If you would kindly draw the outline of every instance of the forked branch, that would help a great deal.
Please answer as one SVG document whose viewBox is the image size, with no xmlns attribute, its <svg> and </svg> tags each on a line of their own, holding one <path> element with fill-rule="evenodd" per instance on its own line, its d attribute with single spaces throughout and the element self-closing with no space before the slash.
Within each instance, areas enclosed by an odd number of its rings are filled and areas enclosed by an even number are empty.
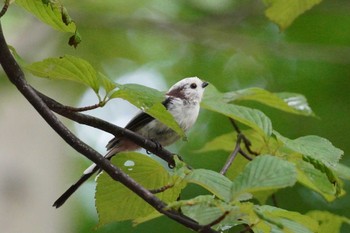
<svg viewBox="0 0 350 233">
<path fill-rule="evenodd" d="M 149 191 L 139 184 L 117 167 L 110 163 L 111 162 L 79 139 L 58 119 L 48 106 L 48 104 L 43 100 L 42 96 L 27 83 L 23 72 L 13 57 L 9 50 L 2 31 L 1 24 L 0 25 L 0 62 L 8 78 L 51 127 L 58 134 L 74 149 L 96 164 L 115 180 L 120 182 L 160 212 L 172 219 L 193 230 L 198 232 L 211 233 L 217 232 L 210 228 L 205 228 L 190 218 L 177 211 L 171 210 L 166 210 L 166 204 Z M 100 120 L 96 118 L 92 118 L 91 125 L 101 125 L 106 128 L 106 122 L 100 122 Z M 77 118 L 80 117 L 81 121 L 85 121 L 89 118 L 84 118 L 85 115 L 78 115 L 81 113 L 75 113 Z M 116 128 L 115 128 L 114 134 L 121 130 Z M 125 135 L 131 132 L 124 131 Z M 152 148 L 145 148 L 151 151 Z"/>
<path fill-rule="evenodd" d="M 225 175 L 229 168 L 232 164 L 234 160 L 238 154 L 239 153 L 247 159 L 249 160 L 253 160 L 252 159 L 248 154 L 243 151 L 241 146 L 241 142 L 243 142 L 247 151 L 251 154 L 253 155 L 257 155 L 259 154 L 255 152 L 249 147 L 251 146 L 251 142 L 249 140 L 241 131 L 235 122 L 232 118 L 229 118 L 231 123 L 236 131 L 237 133 L 237 138 L 234 150 L 232 152 L 228 158 L 226 162 L 220 172 L 220 174 L 221 174 Z"/>
</svg>

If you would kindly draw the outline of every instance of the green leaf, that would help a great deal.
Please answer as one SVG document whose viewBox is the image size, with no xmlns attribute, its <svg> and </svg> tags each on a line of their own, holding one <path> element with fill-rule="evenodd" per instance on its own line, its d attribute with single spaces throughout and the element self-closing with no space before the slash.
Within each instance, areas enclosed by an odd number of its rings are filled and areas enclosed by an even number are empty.
<svg viewBox="0 0 350 233">
<path fill-rule="evenodd" d="M 227 211 L 233 211 L 237 208 L 215 199 L 211 196 L 199 196 L 195 198 L 184 202 L 183 203 L 181 209 L 185 215 L 197 221 L 198 221 L 199 224 L 204 225 L 209 224 L 219 218 Z"/>
<path fill-rule="evenodd" d="M 300 214 L 301 213 L 289 211 L 271 206 L 265 205 L 263 206 L 255 206 L 255 211 L 260 218 L 268 223 L 272 226 L 272 232 L 285 232 L 306 233 L 310 233 L 317 232 L 318 228 L 318 224 L 315 220 L 308 216 Z"/>
<path fill-rule="evenodd" d="M 254 200 L 255 198 L 258 202 L 258 203 L 262 204 L 266 204 L 266 203 L 271 196 L 275 193 L 276 193 L 277 190 L 273 189 L 269 190 L 266 190 L 262 191 L 254 192 Z"/>
<path fill-rule="evenodd" d="M 120 183 L 115 181 L 109 177 L 110 176 L 104 173 L 98 176 L 95 196 L 96 200 L 96 207 L 99 217 L 98 227 L 111 222 L 127 220 L 145 217 L 153 213 L 154 209 L 142 199 L 135 194 Z M 134 152 L 123 152 L 112 158 L 112 163 L 121 169 L 137 182 L 147 189 L 158 189 L 168 185 L 174 184 L 174 178 L 169 175 L 165 168 L 156 161 L 142 154 Z M 183 185 L 177 185 L 163 192 L 156 194 L 157 197 L 166 202 L 170 202 L 175 201 L 178 197 Z"/>
<path fill-rule="evenodd" d="M 259 154 L 274 154 L 279 146 L 275 138 L 271 137 L 267 138 L 257 133 L 256 131 L 248 129 L 241 132 L 248 138 L 251 143 L 251 149 Z M 222 150 L 229 152 L 233 152 L 237 139 L 237 132 L 232 132 L 230 133 L 224 134 L 217 137 L 206 143 L 202 148 L 197 151 L 199 153 Z M 243 147 L 244 150 L 244 146 Z"/>
<path fill-rule="evenodd" d="M 185 132 L 181 128 L 172 115 L 166 109 L 161 103 L 165 98 L 163 93 L 155 89 L 140 85 L 136 84 L 124 84 L 126 85 L 117 84 L 118 90 L 111 94 L 110 98 L 121 98 L 126 100 L 132 104 L 136 106 L 172 129 L 183 138 L 186 138 Z"/>
<path fill-rule="evenodd" d="M 136 106 L 137 106 L 142 109 L 145 108 L 150 108 L 156 103 L 162 102 L 164 99 L 164 93 L 161 92 L 155 89 L 137 84 L 117 84 L 118 90 L 111 94 L 110 98 L 122 98 L 131 102 Z"/>
<path fill-rule="evenodd" d="M 232 183 L 228 178 L 219 173 L 210 170 L 202 169 L 195 169 L 189 174 L 185 177 L 185 180 L 190 183 L 194 183 L 199 185 L 203 187 L 208 190 L 221 199 L 227 202 L 230 200 L 230 190 Z"/>
<path fill-rule="evenodd" d="M 321 2 L 323 0 L 263 0 L 263 1 L 268 7 L 265 12 L 265 15 L 272 21 L 279 25 L 279 27 L 283 30 L 287 28 L 297 17 L 314 6 Z"/>
<path fill-rule="evenodd" d="M 307 116 L 315 116 L 315 115 L 312 110 L 308 103 L 306 98 L 303 95 L 295 93 L 282 92 L 280 93 L 274 93 L 274 95 L 275 95 L 282 99 L 288 106 L 291 110 L 290 112 Z M 284 110 L 282 107 L 279 109 Z M 284 111 L 288 111 L 287 109 Z"/>
<path fill-rule="evenodd" d="M 310 116 L 314 115 L 310 107 L 307 102 L 306 98 L 302 95 L 294 93 L 272 93 L 263 89 L 259 88 L 248 88 L 232 92 L 224 93 L 223 98 L 228 102 L 240 100 L 247 100 L 259 102 L 268 106 L 287 112 L 301 115 Z"/>
<path fill-rule="evenodd" d="M 256 212 L 256 205 L 252 205 L 254 204 L 250 202 L 243 202 L 235 204 L 240 207 L 240 212 L 243 214 L 241 220 L 242 218 L 242 223 L 244 223 L 252 227 L 252 230 L 255 232 L 263 233 L 264 232 L 272 232 L 271 230 L 271 226 L 260 218 L 259 217 Z"/>
<path fill-rule="evenodd" d="M 112 81 L 106 76 L 103 73 L 99 72 L 97 73 L 98 77 L 99 81 L 100 81 L 100 85 L 105 89 L 107 94 L 109 93 L 116 88 L 117 84 Z"/>
<path fill-rule="evenodd" d="M 18 64 L 22 67 L 25 67 L 27 64 L 25 60 L 19 55 L 14 47 L 10 45 L 8 45 L 8 47 L 11 52 L 13 56 L 16 60 Z"/>
<path fill-rule="evenodd" d="M 342 183 L 339 178 L 333 170 L 333 167 L 329 167 L 327 166 L 323 163 L 318 160 L 314 159 L 310 157 L 304 157 L 304 160 L 310 163 L 311 164 L 318 170 L 324 174 L 325 174 L 328 179 L 329 183 L 335 188 L 335 196 L 339 196 L 342 192 Z"/>
<path fill-rule="evenodd" d="M 332 201 L 335 199 L 337 191 L 335 187 L 329 180 L 326 174 L 317 169 L 311 164 L 305 161 L 301 160 L 300 160 L 296 163 L 298 174 L 298 181 L 305 186 L 311 189 L 320 194 L 328 201 Z"/>
<path fill-rule="evenodd" d="M 241 156 L 237 156 L 234 160 L 234 161 L 229 168 L 226 174 L 224 175 L 227 177 L 231 180 L 234 180 L 244 169 L 250 161 L 245 158 L 246 157 Z"/>
<path fill-rule="evenodd" d="M 77 57 L 69 55 L 64 56 L 59 58 L 49 58 L 42 61 L 33 63 L 26 66 L 25 68 L 33 74 L 39 77 L 45 78 L 67 80 L 73 81 L 84 84 L 91 87 L 97 94 L 100 86 L 100 81 L 97 75 L 97 71 L 93 68 L 91 64 L 87 62 L 87 61 Z"/>
<path fill-rule="evenodd" d="M 320 233 L 328 233 L 333 232 L 331 233 L 341 232 L 341 227 L 343 223 L 350 225 L 350 219 L 345 217 L 333 214 L 326 211 L 324 211 L 315 210 L 307 213 L 307 215 L 319 222 L 319 227 L 317 232 Z"/>
<path fill-rule="evenodd" d="M 324 138 L 317 136 L 313 136 L 313 135 L 301 137 L 293 140 L 284 137 L 275 131 L 274 133 L 281 142 L 283 142 L 286 147 L 296 152 L 303 154 L 304 156 L 308 156 L 312 158 L 320 161 L 328 166 L 335 166 L 338 162 L 343 154 L 343 151 L 333 146 L 331 142 Z"/>
<path fill-rule="evenodd" d="M 239 106 L 232 104 L 228 104 L 233 99 L 228 99 L 226 95 L 219 92 L 216 88 L 211 85 L 207 88 L 206 93 L 201 103 L 202 108 L 204 108 L 227 116 L 233 118 L 237 121 L 242 123 L 252 128 L 260 133 L 260 134 L 269 136 L 271 135 L 272 127 L 270 119 L 263 113 L 259 110 L 253 109 L 247 107 Z"/>
<path fill-rule="evenodd" d="M 69 15 L 65 7 L 57 0 L 53 1 L 47 1 L 45 2 L 41 0 L 16 0 L 15 3 L 34 15 L 40 20 L 45 23 L 49 25 L 56 30 L 63 32 L 67 32 L 74 33 L 75 39 L 75 47 L 79 43 L 80 37 L 77 31 L 76 25 Z"/>
<path fill-rule="evenodd" d="M 141 217 L 139 217 L 133 220 L 133 222 L 134 226 L 135 226 L 142 223 L 149 221 L 162 216 L 163 214 L 155 210 L 156 211 L 154 211 L 148 215 Z"/>
<path fill-rule="evenodd" d="M 337 164 L 333 167 L 332 168 L 333 171 L 341 178 L 345 179 L 350 180 L 350 167 L 347 166 L 343 164 L 337 163 L 339 164 Z"/>
<path fill-rule="evenodd" d="M 204 225 L 210 224 L 219 219 L 222 220 L 213 226 L 216 229 L 226 230 L 232 227 L 242 223 L 242 218 L 246 217 L 247 214 L 242 212 L 240 209 L 241 205 L 231 205 L 227 203 L 220 200 L 216 199 L 212 196 L 206 195 L 201 195 L 189 200 L 183 200 L 175 202 L 169 204 L 169 208 L 181 208 L 181 211 L 187 216 L 197 221 L 199 224 Z M 249 212 L 247 207 L 245 212 Z"/>
<path fill-rule="evenodd" d="M 240 122 L 252 128 L 258 132 L 263 135 L 270 136 L 272 132 L 272 127 L 270 119 L 263 113 L 259 110 L 253 109 L 246 107 L 230 104 L 224 102 L 219 99 L 207 99 L 202 102 L 202 107 L 209 110 L 219 113 L 232 118 L 239 122 Z"/>
<path fill-rule="evenodd" d="M 240 194 L 245 193 L 274 189 L 282 188 L 294 185 L 296 181 L 296 170 L 294 164 L 274 156 L 268 155 L 260 155 L 248 164 L 240 175 L 233 181 L 231 189 L 231 200 L 235 200 Z"/>
<path fill-rule="evenodd" d="M 200 153 L 213 151 L 222 150 L 229 152 L 232 152 L 234 148 L 237 138 L 237 134 L 236 132 L 232 132 L 230 133 L 224 134 L 217 137 L 208 142 L 199 150 L 196 152 Z"/>
<path fill-rule="evenodd" d="M 65 22 L 62 18 L 69 18 L 66 10 L 59 1 L 48 1 L 46 5 L 42 0 L 17 0 L 14 2 L 36 16 L 40 20 L 45 23 L 51 26 L 55 29 L 64 32 L 69 32 L 73 33 L 76 31 L 76 27 L 75 23 L 71 20 Z"/>
</svg>

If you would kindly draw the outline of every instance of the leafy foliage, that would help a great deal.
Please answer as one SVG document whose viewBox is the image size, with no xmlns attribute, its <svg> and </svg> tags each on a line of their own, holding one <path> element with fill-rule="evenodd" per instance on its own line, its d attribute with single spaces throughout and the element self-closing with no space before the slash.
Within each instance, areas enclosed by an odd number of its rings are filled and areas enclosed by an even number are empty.
<svg viewBox="0 0 350 233">
<path fill-rule="evenodd" d="M 206 95 L 202 102 L 202 107 L 209 110 L 219 113 L 234 119 L 254 129 L 263 135 L 269 136 L 272 132 L 272 128 L 270 119 L 264 115 L 265 114 L 258 110 L 236 105 L 230 103 L 235 98 L 231 98 L 235 95 L 232 93 L 221 93 L 216 90 L 215 87 L 208 87 L 208 95 Z"/>
<path fill-rule="evenodd" d="M 201 107 L 216 113 L 231 118 L 247 127 L 242 133 L 249 139 L 252 145 L 251 149 L 259 154 L 250 162 L 240 162 L 238 169 L 229 171 L 226 176 L 207 169 L 189 169 L 185 163 L 178 161 L 174 171 L 167 170 L 159 163 L 149 157 L 135 152 L 121 153 L 112 159 L 112 163 L 121 169 L 144 187 L 151 190 L 167 187 L 164 191 L 155 195 L 168 204 L 167 208 L 180 210 L 186 215 L 204 225 L 210 225 L 223 231 L 246 223 L 254 232 L 338 232 L 342 223 L 350 223 L 349 219 L 326 212 L 312 211 L 305 215 L 275 207 L 256 203 L 253 199 L 265 200 L 277 190 L 295 185 L 297 182 L 319 194 L 327 201 L 332 201 L 344 194 L 342 179 L 350 179 L 350 168 L 338 163 L 344 151 L 335 147 L 326 139 L 316 136 L 304 136 L 293 140 L 283 136 L 274 129 L 271 120 L 262 111 L 240 105 L 246 101 L 252 101 L 290 113 L 305 116 L 315 116 L 303 95 L 292 93 L 273 93 L 260 88 L 251 88 L 223 93 L 219 92 L 213 85 L 207 91 Z M 34 75 L 45 78 L 60 79 L 78 82 L 92 88 L 103 105 L 113 98 L 123 98 L 159 120 L 177 132 L 181 136 L 185 136 L 181 129 L 161 103 L 164 94 L 154 89 L 134 84 L 120 85 L 113 82 L 107 77 L 94 69 L 90 63 L 80 58 L 68 55 L 58 58 L 51 58 L 23 66 Z M 136 223 L 141 223 L 161 216 L 134 193 L 102 172 L 97 179 L 96 195 L 96 206 L 99 216 L 99 226 L 116 221 L 132 220 Z M 15 2 L 57 30 L 74 33 L 73 44 L 80 40 L 74 23 L 70 18 L 65 8 L 56 1 L 34 1 L 19 0 Z M 281 1 L 271 0 L 263 0 L 268 7 L 265 13 L 268 18 L 284 29 L 290 25 L 294 19 L 322 0 L 285 0 Z M 211 153 L 216 150 L 232 152 L 237 143 L 237 132 L 229 132 L 213 139 L 197 152 Z M 182 191 L 189 184 L 194 184 L 207 190 L 211 195 L 201 195 L 185 200 L 177 200 Z M 100 96 L 101 87 L 106 91 L 105 96 Z"/>
<path fill-rule="evenodd" d="M 273 156 L 267 155 L 261 155 L 248 164 L 240 175 L 236 177 L 231 188 L 231 197 L 234 201 L 240 194 L 248 192 L 252 193 L 258 191 L 268 190 L 281 188 L 291 186 L 295 184 L 296 180 L 296 172 L 295 168 L 293 164 L 289 162 Z"/>
<path fill-rule="evenodd" d="M 111 99 L 116 98 L 121 98 L 128 101 L 138 107 L 163 123 L 167 125 L 185 139 L 185 134 L 173 117 L 165 108 L 161 103 L 164 98 L 164 93 L 154 89 L 134 84 L 129 84 L 123 85 L 114 83 L 110 79 L 100 72 L 96 71 L 90 63 L 83 59 L 70 55 L 66 55 L 58 58 L 49 58 L 41 61 L 26 65 L 22 62 L 25 68 L 34 75 L 44 78 L 66 80 L 77 82 L 92 88 L 97 95 L 100 101 L 100 105 L 102 106 Z M 100 93 L 101 86 L 105 91 L 105 96 L 101 98 Z M 115 88 L 119 88 L 116 91 Z"/>
<path fill-rule="evenodd" d="M 99 225 L 103 225 L 110 222 L 117 221 L 121 221 L 140 218 L 153 213 L 154 209 L 134 193 L 121 184 L 112 180 L 107 174 L 103 173 L 97 178 L 96 197 L 96 206 L 99 216 Z M 121 153 L 112 159 L 113 164 L 120 168 L 137 182 L 149 189 L 158 189 L 164 186 L 173 184 L 176 178 L 172 176 L 165 170 L 163 166 L 154 160 L 142 154 L 134 152 L 130 152 L 128 153 Z M 167 202 L 171 202 L 176 200 L 183 186 L 184 185 L 178 184 L 177 186 L 160 193 L 156 195 L 162 200 Z M 144 178 L 148 176 L 148 180 Z"/>
<path fill-rule="evenodd" d="M 53 1 L 53 0 L 44 1 L 36 0 L 15 0 L 16 4 L 22 7 L 34 15 L 43 22 L 49 25 L 53 28 L 59 31 L 73 33 L 69 40 L 69 44 L 75 47 L 82 41 L 79 34 L 77 31 L 76 25 L 69 15 L 66 8 L 57 0 Z"/>
<path fill-rule="evenodd" d="M 254 231 L 268 231 L 285 232 L 280 229 L 286 229 L 290 232 L 312 232 L 317 224 L 308 220 L 306 225 L 303 219 L 311 218 L 303 215 L 268 206 L 259 206 L 246 201 L 256 198 L 262 202 L 279 189 L 292 186 L 297 182 L 318 193 L 329 202 L 344 194 L 339 174 L 348 174 L 346 169 L 338 165 L 343 151 L 335 147 L 326 139 L 316 136 L 305 136 L 292 140 L 283 136 L 273 129 L 271 121 L 266 115 L 259 110 L 237 105 L 242 100 L 255 101 L 280 110 L 299 115 L 310 116 L 314 115 L 306 100 L 302 95 L 291 93 L 271 93 L 263 89 L 253 88 L 225 93 L 221 93 L 212 86 L 202 103 L 202 107 L 235 120 L 251 128 L 243 131 L 252 144 L 252 149 L 260 155 L 251 162 L 242 163 L 243 167 L 237 170 L 234 175 L 231 171 L 226 177 L 214 171 L 203 169 L 186 169 L 186 165 L 178 161 L 177 168 L 173 173 L 165 170 L 162 165 L 148 157 L 137 153 L 120 153 L 112 162 L 123 170 L 140 184 L 149 189 L 160 189 L 167 186 L 167 190 L 156 195 L 162 200 L 169 203 L 169 208 L 181 209 L 184 213 L 205 225 L 222 218 L 215 227 L 219 229 L 227 229 L 240 224 L 246 224 L 251 225 Z M 92 88 L 99 98 L 104 103 L 113 98 L 123 98 L 161 121 L 183 136 L 182 132 L 172 117 L 161 103 L 164 97 L 163 93 L 153 89 L 135 84 L 128 84 L 122 85 L 111 82 L 108 78 L 97 71 L 85 60 L 69 55 L 59 58 L 51 58 L 25 66 L 28 71 L 40 77 L 73 81 L 81 83 Z M 161 216 L 135 194 L 120 184 L 114 181 L 105 174 L 101 174 L 98 179 L 96 191 L 96 205 L 99 215 L 99 226 L 116 221 L 132 220 L 136 223 L 141 223 L 152 219 Z M 208 143 L 197 152 L 211 152 L 217 150 L 232 151 L 237 143 L 237 132 L 232 132 L 219 136 Z M 185 187 L 190 183 L 201 186 L 215 196 L 199 196 L 189 200 L 175 201 Z M 103 98 L 99 94 L 101 86 L 106 90 L 106 94 Z M 121 208 L 125 211 L 115 211 Z M 255 225 L 256 220 L 261 223 Z"/>
<path fill-rule="evenodd" d="M 179 126 L 170 113 L 166 111 L 165 107 L 161 104 L 164 99 L 164 93 L 158 91 L 152 88 L 146 87 L 140 85 L 134 84 L 129 84 L 123 85 L 117 84 L 119 89 L 111 94 L 110 98 L 121 98 L 126 100 L 143 110 L 146 110 L 146 112 L 163 123 L 167 125 L 180 135 L 185 138 L 186 137 L 183 131 Z"/>
<path fill-rule="evenodd" d="M 320 224 L 318 230 L 319 233 L 336 232 L 340 232 L 341 227 L 343 223 L 350 225 L 350 219 L 342 216 L 338 216 L 328 212 L 324 211 L 322 211 L 314 210 L 307 213 L 307 215 L 314 219 Z"/>
<path fill-rule="evenodd" d="M 272 93 L 266 90 L 259 88 L 253 87 L 255 88 L 249 88 L 232 92 L 224 93 L 223 95 L 223 99 L 228 102 L 235 101 L 244 100 L 248 100 L 255 101 L 286 112 L 293 113 L 301 115 L 309 116 L 313 115 L 313 113 L 307 102 L 306 98 L 302 95 L 295 93 L 289 93 L 285 92 L 281 93 Z"/>
<path fill-rule="evenodd" d="M 288 27 L 294 20 L 296 18 L 300 15 L 322 1 L 323 0 L 263 0 L 263 1 L 268 7 L 265 12 L 265 15 L 272 21 L 278 24 L 282 30 Z"/>
<path fill-rule="evenodd" d="M 322 162 L 329 166 L 333 166 L 338 162 L 342 155 L 343 151 L 335 147 L 326 139 L 316 136 L 308 136 L 302 137 L 292 140 L 286 138 L 277 133 L 276 134 L 279 140 L 283 142 L 286 147 L 302 154 L 313 158 Z"/>
<path fill-rule="evenodd" d="M 92 88 L 96 94 L 97 92 L 98 94 L 101 83 L 98 76 L 96 71 L 91 64 L 84 60 L 70 55 L 66 55 L 58 58 L 49 58 L 39 62 L 36 62 L 26 66 L 26 69 L 36 76 L 44 78 L 68 80 L 78 82 L 86 85 Z"/>
<path fill-rule="evenodd" d="M 318 231 L 318 226 L 317 222 L 313 219 L 309 217 L 296 212 L 287 211 L 282 209 L 270 206 L 260 206 L 255 208 L 256 214 L 271 228 L 270 232 L 301 232 L 310 233 Z"/>
</svg>

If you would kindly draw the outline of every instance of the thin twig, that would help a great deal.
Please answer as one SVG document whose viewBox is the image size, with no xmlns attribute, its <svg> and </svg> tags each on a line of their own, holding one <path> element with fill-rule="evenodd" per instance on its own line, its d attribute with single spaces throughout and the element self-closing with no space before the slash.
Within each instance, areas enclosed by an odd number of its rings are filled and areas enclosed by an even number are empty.
<svg viewBox="0 0 350 233">
<path fill-rule="evenodd" d="M 251 149 L 251 144 L 250 140 L 246 138 L 246 136 L 242 134 L 243 136 L 243 141 L 247 150 L 250 154 L 256 155 L 256 156 L 260 154 L 256 152 L 252 150 Z"/>
<path fill-rule="evenodd" d="M 233 161 L 236 157 L 238 153 L 241 149 L 240 147 L 240 143 L 242 139 L 242 138 L 241 134 L 238 134 L 237 137 L 237 139 L 236 143 L 235 148 L 229 157 L 225 164 L 223 168 L 221 169 L 220 174 L 225 175 L 227 171 L 231 165 Z"/>
<path fill-rule="evenodd" d="M 63 108 L 68 111 L 76 112 L 80 112 L 92 110 L 96 109 L 100 107 L 103 107 L 104 105 L 103 101 L 93 105 L 81 107 L 77 107 L 67 106 L 62 105 L 62 109 Z"/>
<path fill-rule="evenodd" d="M 237 138 L 235 147 L 233 151 L 228 158 L 226 162 L 220 172 L 220 174 L 221 174 L 225 175 L 229 168 L 232 164 L 238 153 L 239 153 L 243 156 L 248 160 L 251 161 L 252 159 L 248 154 L 243 151 L 240 144 L 241 144 L 242 140 L 246 148 L 249 153 L 254 155 L 258 155 L 259 154 L 251 150 L 250 145 L 251 147 L 251 143 L 250 141 L 241 131 L 233 118 L 229 118 L 230 121 L 237 133 Z"/>
<path fill-rule="evenodd" d="M 1 10 L 0 13 L 0 18 L 6 13 L 10 4 L 10 0 L 5 0 L 4 5 Z"/>
<path fill-rule="evenodd" d="M 238 233 L 246 233 L 247 232 L 254 233 L 254 232 L 251 227 L 251 226 L 247 224 L 243 224 L 245 225 L 245 228 L 241 231 Z"/>
<path fill-rule="evenodd" d="M 251 157 L 240 148 L 239 153 L 248 160 L 251 161 L 253 160 Z"/>
<path fill-rule="evenodd" d="M 170 184 L 166 185 L 160 188 L 156 189 L 148 190 L 152 193 L 155 194 L 163 192 L 169 189 L 170 188 L 174 187 L 174 184 Z"/>
<path fill-rule="evenodd" d="M 230 117 L 229 119 L 232 125 L 238 134 L 241 134 L 241 131 L 233 118 Z"/>
<path fill-rule="evenodd" d="M 223 214 L 213 221 L 205 226 L 203 227 L 206 228 L 210 228 L 215 225 L 219 223 L 224 220 L 226 216 L 231 212 L 229 211 L 225 211 Z"/>
<path fill-rule="evenodd" d="M 24 74 L 10 52 L 2 32 L 1 23 L 0 25 L 0 62 L 8 78 L 16 87 L 51 127 L 63 139 L 73 148 L 96 164 L 115 180 L 120 182 L 152 206 L 161 213 L 189 228 L 190 228 L 196 231 L 200 231 L 204 228 L 193 220 L 174 210 L 166 210 L 166 204 L 160 200 L 153 194 L 143 187 L 121 170 L 115 166 L 107 159 L 79 139 L 54 115 L 46 104 L 32 87 L 26 82 Z M 206 233 L 212 233 L 217 232 L 210 228 L 203 231 Z"/>
<path fill-rule="evenodd" d="M 251 143 L 250 141 L 241 131 L 233 118 L 229 118 L 230 121 L 232 125 L 236 131 L 236 132 L 242 136 L 242 139 L 248 152 L 251 154 L 256 155 L 258 155 L 258 153 L 251 150 Z"/>
<path fill-rule="evenodd" d="M 274 206 L 277 207 L 278 207 L 278 203 L 276 194 L 275 193 L 271 195 L 272 201 Z"/>
</svg>

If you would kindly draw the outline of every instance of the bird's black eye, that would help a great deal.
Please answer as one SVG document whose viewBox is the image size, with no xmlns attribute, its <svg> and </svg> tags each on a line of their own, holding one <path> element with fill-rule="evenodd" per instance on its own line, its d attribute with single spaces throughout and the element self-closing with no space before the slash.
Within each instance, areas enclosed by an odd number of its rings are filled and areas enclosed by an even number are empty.
<svg viewBox="0 0 350 233">
<path fill-rule="evenodd" d="M 193 83 L 189 86 L 193 89 L 195 89 L 197 86 L 197 84 L 195 83 Z"/>
</svg>

